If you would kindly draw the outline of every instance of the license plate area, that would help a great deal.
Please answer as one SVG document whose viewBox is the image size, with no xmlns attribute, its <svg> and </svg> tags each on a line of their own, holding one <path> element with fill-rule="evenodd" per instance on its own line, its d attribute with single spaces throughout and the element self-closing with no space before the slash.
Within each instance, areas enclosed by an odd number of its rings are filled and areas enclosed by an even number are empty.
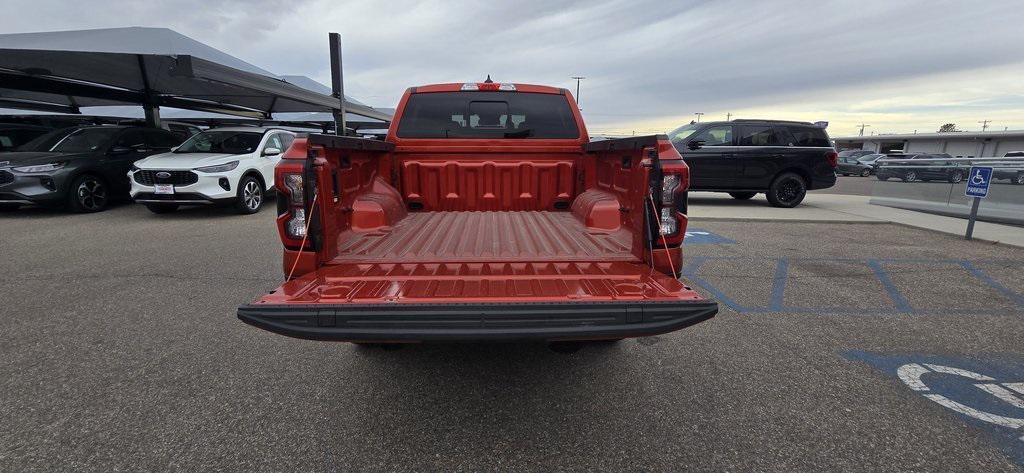
<svg viewBox="0 0 1024 473">
<path fill-rule="evenodd" d="M 154 184 L 154 193 L 162 195 L 172 195 L 175 193 L 173 184 Z"/>
</svg>

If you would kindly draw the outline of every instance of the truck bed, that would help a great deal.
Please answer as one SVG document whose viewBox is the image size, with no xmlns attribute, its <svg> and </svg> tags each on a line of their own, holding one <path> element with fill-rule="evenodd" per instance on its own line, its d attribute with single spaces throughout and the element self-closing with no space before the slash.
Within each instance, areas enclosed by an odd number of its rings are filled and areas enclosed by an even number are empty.
<svg viewBox="0 0 1024 473">
<path fill-rule="evenodd" d="M 391 227 L 368 231 L 348 230 L 339 235 L 339 255 L 332 263 L 400 262 L 406 263 L 457 262 L 535 262 L 621 261 L 638 262 L 637 257 L 630 252 L 631 236 L 627 229 L 607 230 L 587 227 L 573 212 L 545 211 L 530 211 L 452 212 L 412 212 Z"/>
<path fill-rule="evenodd" d="M 675 277 L 682 255 L 681 242 L 685 226 L 685 185 L 674 186 L 670 200 L 663 200 L 665 175 L 675 175 L 677 183 L 687 183 L 687 168 L 664 135 L 591 143 L 582 132 L 576 139 L 422 139 L 379 141 L 321 135 L 295 141 L 275 174 L 280 191 L 278 224 L 285 246 L 283 266 L 288 281 L 251 304 L 238 308 L 239 319 L 260 328 L 303 339 L 373 342 L 612 339 L 669 332 L 712 318 L 718 306 Z M 677 229 L 653 242 L 654 211 L 647 207 L 660 206 L 677 221 Z M 316 217 L 305 221 L 308 240 L 290 227 L 310 215 Z"/>
</svg>

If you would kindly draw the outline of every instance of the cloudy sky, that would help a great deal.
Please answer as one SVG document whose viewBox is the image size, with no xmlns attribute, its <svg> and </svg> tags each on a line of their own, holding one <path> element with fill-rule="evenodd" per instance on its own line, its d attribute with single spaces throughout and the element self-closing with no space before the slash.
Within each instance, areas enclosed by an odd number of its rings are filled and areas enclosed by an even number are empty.
<svg viewBox="0 0 1024 473">
<path fill-rule="evenodd" d="M 536 83 L 575 88 L 571 75 L 586 76 L 581 88 L 581 105 L 592 133 L 641 134 L 664 131 L 704 113 L 704 120 L 732 117 L 828 120 L 832 136 L 855 134 L 857 123 L 871 124 L 866 133 L 932 131 L 950 121 L 967 130 L 979 129 L 978 121 L 991 119 L 990 129 L 1024 129 L 1024 9 L 1019 1 L 722 1 L 495 1 L 349 2 L 333 0 L 170 1 L 152 2 L 96 0 L 86 5 L 76 0 L 4 0 L 4 33 L 133 26 L 168 27 L 275 73 L 307 75 L 329 84 L 327 31 L 341 32 L 344 41 L 346 94 L 376 106 L 394 106 L 405 87 L 417 84 L 481 80 L 489 73 L 497 81 Z"/>
</svg>

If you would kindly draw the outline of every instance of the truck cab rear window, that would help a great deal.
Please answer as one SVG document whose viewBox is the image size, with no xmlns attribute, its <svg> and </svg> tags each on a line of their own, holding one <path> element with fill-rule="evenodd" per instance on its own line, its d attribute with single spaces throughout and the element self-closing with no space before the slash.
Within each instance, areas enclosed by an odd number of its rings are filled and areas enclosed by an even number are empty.
<svg viewBox="0 0 1024 473">
<path fill-rule="evenodd" d="M 397 129 L 397 136 L 401 138 L 476 138 L 579 139 L 580 133 L 566 97 L 562 95 L 518 92 L 444 92 L 414 94 L 410 96 Z"/>
</svg>

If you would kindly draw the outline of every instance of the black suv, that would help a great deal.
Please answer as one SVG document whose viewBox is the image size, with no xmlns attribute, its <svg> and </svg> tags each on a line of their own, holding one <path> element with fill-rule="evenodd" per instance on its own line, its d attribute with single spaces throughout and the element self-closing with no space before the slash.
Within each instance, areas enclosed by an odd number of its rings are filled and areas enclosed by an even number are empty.
<svg viewBox="0 0 1024 473">
<path fill-rule="evenodd" d="M 806 191 L 831 187 L 836 183 L 837 154 L 823 128 L 807 122 L 768 120 L 735 120 L 727 122 L 692 123 L 669 132 L 669 139 L 690 167 L 691 183 L 689 190 L 727 192 L 734 198 L 744 200 L 752 198 L 758 193 L 764 193 L 772 206 L 790 208 L 797 206 L 805 197 Z"/>
</svg>

